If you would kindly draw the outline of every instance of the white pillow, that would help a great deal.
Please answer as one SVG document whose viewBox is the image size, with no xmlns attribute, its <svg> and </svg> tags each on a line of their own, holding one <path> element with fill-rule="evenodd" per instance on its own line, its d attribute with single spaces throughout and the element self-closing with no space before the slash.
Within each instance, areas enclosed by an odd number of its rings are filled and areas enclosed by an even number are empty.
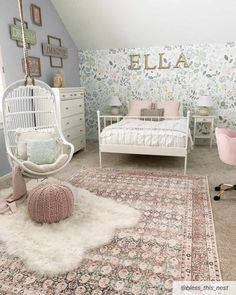
<svg viewBox="0 0 236 295">
<path fill-rule="evenodd" d="M 17 144 L 16 156 L 18 159 L 27 160 L 27 142 L 28 140 L 39 139 L 55 139 L 55 134 L 53 131 L 49 132 L 47 132 L 43 130 L 36 130 L 22 129 L 18 129 L 16 132 L 16 146 Z"/>
<path fill-rule="evenodd" d="M 148 100 L 130 100 L 129 105 L 128 116 L 140 116 L 141 114 L 141 109 L 151 109 L 152 102 Z"/>
</svg>

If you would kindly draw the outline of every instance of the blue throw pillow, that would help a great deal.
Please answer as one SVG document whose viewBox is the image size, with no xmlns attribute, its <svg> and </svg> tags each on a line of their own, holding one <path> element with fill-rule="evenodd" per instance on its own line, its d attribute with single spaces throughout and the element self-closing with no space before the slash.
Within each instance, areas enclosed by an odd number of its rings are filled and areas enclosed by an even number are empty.
<svg viewBox="0 0 236 295">
<path fill-rule="evenodd" d="M 27 160 L 39 165 L 46 164 L 50 164 L 55 162 L 56 158 L 56 153 L 57 149 L 56 142 L 54 139 L 35 139 L 31 140 L 27 140 Z"/>
</svg>

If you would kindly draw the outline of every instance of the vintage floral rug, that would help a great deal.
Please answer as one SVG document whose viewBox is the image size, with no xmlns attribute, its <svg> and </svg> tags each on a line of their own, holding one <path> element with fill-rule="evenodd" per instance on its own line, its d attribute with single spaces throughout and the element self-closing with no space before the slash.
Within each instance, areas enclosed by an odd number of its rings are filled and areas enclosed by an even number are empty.
<svg viewBox="0 0 236 295">
<path fill-rule="evenodd" d="M 88 190 L 104 198 L 110 198 L 120 203 L 128 205 L 142 212 L 142 217 L 135 227 L 117 230 L 114 239 L 108 244 L 87 252 L 79 268 L 59 276 L 51 278 L 27 271 L 22 262 L 16 257 L 8 257 L 3 244 L 0 245 L 0 294 L 31 294 L 36 295 L 41 294 L 45 295 L 62 294 L 110 295 L 125 294 L 141 294 L 146 295 L 171 294 L 173 280 L 186 280 L 205 281 L 221 279 L 215 237 L 213 218 L 209 196 L 207 178 L 202 176 L 186 176 L 144 171 L 101 169 L 81 169 L 70 181 L 74 185 Z"/>
</svg>

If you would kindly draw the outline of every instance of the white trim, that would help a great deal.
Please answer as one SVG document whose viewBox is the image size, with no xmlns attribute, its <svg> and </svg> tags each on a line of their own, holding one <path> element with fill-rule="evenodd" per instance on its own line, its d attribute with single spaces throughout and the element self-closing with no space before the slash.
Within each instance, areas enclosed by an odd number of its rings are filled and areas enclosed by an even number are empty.
<svg viewBox="0 0 236 295">
<path fill-rule="evenodd" d="M 11 177 L 12 172 L 10 172 L 2 176 L 0 176 L 0 183 L 5 181 L 6 180 L 10 179 Z"/>
<path fill-rule="evenodd" d="M 136 154 L 152 155 L 171 156 L 180 157 L 184 157 L 184 174 L 186 174 L 187 166 L 188 141 L 189 127 L 190 117 L 190 113 L 188 110 L 186 119 L 186 140 L 185 147 L 167 147 L 155 146 L 157 147 L 149 146 L 126 145 L 115 144 L 109 145 L 111 144 L 101 144 L 101 139 L 100 137 L 102 129 L 101 126 L 101 119 L 103 119 L 105 128 L 106 126 L 106 118 L 116 118 L 117 122 L 126 116 L 101 116 L 99 110 L 97 111 L 98 123 L 98 131 L 99 153 L 99 160 L 100 168 L 102 168 L 102 152 L 111 153 Z M 136 117 L 132 116 L 132 118 L 140 118 Z M 156 117 L 148 117 L 152 119 Z M 182 117 L 177 117 L 180 118 Z M 145 121 L 145 117 L 144 118 Z"/>
</svg>

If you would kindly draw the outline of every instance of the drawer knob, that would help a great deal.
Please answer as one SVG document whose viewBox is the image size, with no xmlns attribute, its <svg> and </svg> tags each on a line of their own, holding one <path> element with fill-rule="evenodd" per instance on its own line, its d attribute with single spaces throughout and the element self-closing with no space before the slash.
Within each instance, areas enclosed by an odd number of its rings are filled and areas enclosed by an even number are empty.
<svg viewBox="0 0 236 295">
<path fill-rule="evenodd" d="M 66 107 L 66 110 L 69 110 L 69 107 Z"/>
<path fill-rule="evenodd" d="M 71 135 L 67 135 L 67 138 L 71 137 L 69 136 Z"/>
<path fill-rule="evenodd" d="M 79 105 L 79 107 L 82 107 L 82 105 Z"/>
<path fill-rule="evenodd" d="M 66 121 L 66 125 L 69 125 L 71 123 L 67 122 Z"/>
</svg>

